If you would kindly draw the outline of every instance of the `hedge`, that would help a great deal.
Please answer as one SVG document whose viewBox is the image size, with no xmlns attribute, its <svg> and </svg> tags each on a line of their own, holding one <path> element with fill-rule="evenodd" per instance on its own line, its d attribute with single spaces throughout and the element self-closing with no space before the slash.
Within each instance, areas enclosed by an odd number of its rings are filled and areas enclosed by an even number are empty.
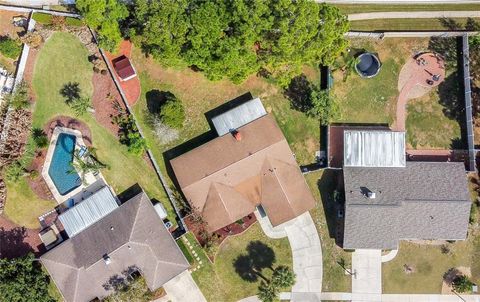
<svg viewBox="0 0 480 302">
<path fill-rule="evenodd" d="M 37 22 L 43 25 L 51 25 L 52 23 L 52 19 L 53 15 L 46 13 L 41 13 L 35 12 L 37 13 L 34 13 L 32 18 Z M 65 20 L 65 24 L 68 26 L 81 26 L 83 25 L 83 21 L 79 19 L 71 17 L 66 17 Z"/>
</svg>

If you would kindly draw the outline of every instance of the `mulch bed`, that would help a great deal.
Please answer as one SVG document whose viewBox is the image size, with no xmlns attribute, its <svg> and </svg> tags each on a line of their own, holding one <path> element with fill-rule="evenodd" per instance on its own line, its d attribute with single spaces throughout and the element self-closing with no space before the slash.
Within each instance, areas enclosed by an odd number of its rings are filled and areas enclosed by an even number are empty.
<svg viewBox="0 0 480 302">
<path fill-rule="evenodd" d="M 133 106 L 137 101 L 140 96 L 141 91 L 141 87 L 140 82 L 138 75 L 130 80 L 124 81 L 120 80 L 120 79 L 114 71 L 116 78 L 119 82 L 130 106 Z M 126 40 L 123 40 L 119 47 L 119 51 L 115 54 L 112 54 L 108 52 L 104 52 L 107 58 L 113 66 L 112 60 L 122 55 L 124 55 L 130 59 L 131 59 L 131 55 L 132 45 L 130 41 Z M 133 62 L 131 61 L 131 62 L 133 66 Z"/>
<path fill-rule="evenodd" d="M 43 130 L 47 135 L 49 140 L 51 139 L 53 132 L 56 127 L 64 127 L 80 131 L 82 133 L 82 137 L 85 143 L 88 147 L 92 147 L 92 138 L 90 128 L 84 123 L 72 117 L 66 116 L 58 116 L 53 119 L 49 121 L 46 125 Z"/>
<path fill-rule="evenodd" d="M 44 252 L 44 247 L 39 236 L 39 229 L 28 229 L 24 227 L 21 227 L 12 222 L 4 216 L 0 215 L 0 258 L 8 258 L 10 259 L 24 256 L 30 252 L 34 252 L 37 256 Z"/>
<path fill-rule="evenodd" d="M 41 174 L 42 172 L 43 166 L 47 152 L 46 147 L 43 150 L 37 151 L 33 160 L 28 169 L 30 172 L 37 171 L 37 175 L 35 178 L 29 177 L 26 178 L 27 182 L 34 193 L 40 198 L 46 200 L 54 200 L 54 198 L 44 179 Z"/>
<path fill-rule="evenodd" d="M 246 230 L 253 224 L 257 221 L 256 216 L 252 213 L 242 218 L 243 222 L 242 224 L 235 222 L 225 227 L 214 232 L 212 236 L 216 237 L 215 242 L 219 245 L 229 236 L 233 236 L 242 233 Z M 200 235 L 201 227 L 193 222 L 192 221 L 191 216 L 187 216 L 184 220 L 188 228 L 194 235 L 199 243 L 202 245 L 204 244 L 203 240 Z"/>
</svg>

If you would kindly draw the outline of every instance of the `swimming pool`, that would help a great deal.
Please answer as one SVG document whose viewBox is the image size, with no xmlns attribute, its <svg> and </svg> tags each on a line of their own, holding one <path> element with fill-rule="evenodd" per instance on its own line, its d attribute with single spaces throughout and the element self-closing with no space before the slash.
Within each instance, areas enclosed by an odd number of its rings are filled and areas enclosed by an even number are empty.
<svg viewBox="0 0 480 302">
<path fill-rule="evenodd" d="M 73 156 L 76 140 L 76 136 L 64 133 L 59 133 L 48 172 L 48 173 L 58 191 L 61 195 L 65 195 L 81 185 L 81 180 L 78 173 L 71 173 L 73 168 L 71 164 L 73 160 Z"/>
</svg>

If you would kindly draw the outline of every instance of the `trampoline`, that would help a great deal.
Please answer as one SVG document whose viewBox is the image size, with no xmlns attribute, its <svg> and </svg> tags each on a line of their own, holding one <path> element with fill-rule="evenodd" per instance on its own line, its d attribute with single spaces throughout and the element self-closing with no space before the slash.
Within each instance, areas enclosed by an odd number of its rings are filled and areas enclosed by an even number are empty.
<svg viewBox="0 0 480 302">
<path fill-rule="evenodd" d="M 371 78 L 375 76 L 379 73 L 381 65 L 380 61 L 376 55 L 375 54 L 366 52 L 367 53 L 363 53 L 358 56 L 359 62 L 355 67 L 356 70 L 359 75 L 364 78 Z"/>
</svg>

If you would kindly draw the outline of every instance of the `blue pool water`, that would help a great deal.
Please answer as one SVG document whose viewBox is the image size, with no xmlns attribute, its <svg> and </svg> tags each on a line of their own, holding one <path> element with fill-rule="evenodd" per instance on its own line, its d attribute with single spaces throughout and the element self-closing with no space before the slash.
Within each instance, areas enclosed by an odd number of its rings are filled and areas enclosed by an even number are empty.
<svg viewBox="0 0 480 302">
<path fill-rule="evenodd" d="M 62 133 L 58 136 L 48 173 L 54 184 L 61 195 L 65 195 L 81 185 L 81 180 L 78 173 L 71 173 L 73 168 L 71 164 L 73 160 L 73 156 L 75 147 L 76 137 L 73 135 Z"/>
</svg>

